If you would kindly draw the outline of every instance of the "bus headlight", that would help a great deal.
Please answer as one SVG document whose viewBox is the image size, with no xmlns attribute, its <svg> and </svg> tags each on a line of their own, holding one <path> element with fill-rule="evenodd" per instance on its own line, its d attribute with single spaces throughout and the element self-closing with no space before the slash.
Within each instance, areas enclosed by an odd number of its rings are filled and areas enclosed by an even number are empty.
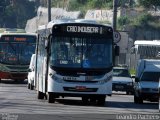
<svg viewBox="0 0 160 120">
<path fill-rule="evenodd" d="M 63 81 L 63 80 L 55 75 L 54 76 L 53 74 L 52 79 L 59 83 L 62 83 Z"/>
<path fill-rule="evenodd" d="M 103 84 L 107 82 L 112 80 L 112 76 L 110 76 L 106 78 L 98 81 L 98 84 Z"/>
</svg>

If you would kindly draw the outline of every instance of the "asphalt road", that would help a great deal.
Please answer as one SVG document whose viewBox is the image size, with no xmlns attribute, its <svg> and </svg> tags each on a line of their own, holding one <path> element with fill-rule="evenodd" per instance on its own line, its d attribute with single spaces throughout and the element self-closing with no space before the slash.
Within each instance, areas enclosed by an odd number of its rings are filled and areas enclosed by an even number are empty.
<svg viewBox="0 0 160 120">
<path fill-rule="evenodd" d="M 145 117 L 147 118 L 152 116 L 146 116 L 149 115 L 153 115 L 152 118 L 156 119 L 160 119 L 159 113 L 158 110 L 158 103 L 143 102 L 145 103 L 143 104 L 135 104 L 133 101 L 133 95 L 127 95 L 123 92 L 119 93 L 113 92 L 113 94 L 111 97 L 107 97 L 106 100 L 105 106 L 98 106 L 94 104 L 86 105 L 82 104 L 81 98 L 71 98 L 73 97 L 63 98 L 57 99 L 56 103 L 50 104 L 45 100 L 38 100 L 37 98 L 36 91 L 34 90 L 28 90 L 27 87 L 26 81 L 22 83 L 15 83 L 14 81 L 8 80 L 3 81 L 3 79 L 1 84 L 0 82 L 0 120 L 53 120 L 64 120 L 62 119 L 69 120 L 92 120 L 123 119 L 127 116 L 130 118 L 134 118 L 135 117 L 140 118 Z M 141 115 L 147 115 L 145 116 L 139 116 Z"/>
</svg>

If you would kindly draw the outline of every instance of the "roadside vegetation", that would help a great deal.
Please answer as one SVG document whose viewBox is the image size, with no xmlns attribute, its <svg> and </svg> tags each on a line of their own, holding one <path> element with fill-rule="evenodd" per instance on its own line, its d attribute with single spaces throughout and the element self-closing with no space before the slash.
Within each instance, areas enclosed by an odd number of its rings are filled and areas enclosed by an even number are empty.
<svg viewBox="0 0 160 120">
<path fill-rule="evenodd" d="M 36 11 L 39 5 L 40 6 L 47 7 L 47 1 L 49 0 L 37 0 L 33 1 L 25 0 L 0 0 L 0 17 L 1 15 L 0 23 L 0 27 L 9 27 L 14 28 L 12 27 L 24 28 L 28 19 L 30 19 L 36 16 Z M 137 0 L 137 2 L 134 1 L 136 0 L 119 0 L 118 4 L 116 5 L 120 8 L 124 8 L 123 7 L 130 9 L 142 8 L 143 9 L 142 14 L 139 15 L 133 19 L 129 19 L 127 16 L 123 16 L 119 17 L 117 21 L 118 29 L 121 30 L 125 28 L 123 27 L 141 27 L 148 26 L 153 28 L 158 29 L 160 28 L 160 22 L 159 18 L 153 16 L 146 11 L 151 10 L 157 11 L 160 4 L 159 0 Z M 113 7 L 113 0 L 51 0 L 52 2 L 52 7 L 60 7 L 65 9 L 69 11 L 80 11 L 82 12 L 82 16 L 84 16 L 87 10 L 92 9 L 112 9 Z M 102 21 L 105 23 L 108 21 Z"/>
</svg>

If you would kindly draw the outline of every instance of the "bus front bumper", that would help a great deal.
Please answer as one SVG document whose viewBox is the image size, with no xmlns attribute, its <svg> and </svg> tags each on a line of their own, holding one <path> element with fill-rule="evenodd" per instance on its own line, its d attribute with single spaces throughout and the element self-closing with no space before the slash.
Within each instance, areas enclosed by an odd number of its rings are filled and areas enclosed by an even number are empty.
<svg viewBox="0 0 160 120">
<path fill-rule="evenodd" d="M 107 95 L 111 96 L 112 92 L 112 81 L 109 81 L 105 83 L 101 84 L 96 84 L 92 83 L 88 84 L 84 83 L 61 83 L 57 82 L 52 79 L 51 79 L 49 80 L 48 81 L 48 92 L 63 94 L 66 95 L 64 94 L 74 95 L 76 94 L 81 96 L 84 95 L 97 95 L 95 94 L 103 95 Z"/>
<path fill-rule="evenodd" d="M 10 79 L 19 80 L 23 80 L 27 78 L 28 73 L 24 72 L 20 73 L 20 72 L 11 73 L 13 72 L 9 73 L 11 72 L 0 72 L 0 78 L 3 79 Z"/>
</svg>

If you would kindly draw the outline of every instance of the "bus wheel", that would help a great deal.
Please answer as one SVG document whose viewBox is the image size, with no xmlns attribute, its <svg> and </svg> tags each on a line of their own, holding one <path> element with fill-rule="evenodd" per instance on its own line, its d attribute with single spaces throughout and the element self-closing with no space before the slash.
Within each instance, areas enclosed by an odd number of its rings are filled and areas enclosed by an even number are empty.
<svg viewBox="0 0 160 120">
<path fill-rule="evenodd" d="M 0 77 L 0 84 L 2 82 Z"/>
<path fill-rule="evenodd" d="M 100 96 L 98 96 L 97 103 L 98 105 L 103 106 L 105 104 L 105 100 L 106 96 L 104 95 Z"/>
<path fill-rule="evenodd" d="M 55 101 L 55 97 L 53 93 L 48 93 L 48 103 L 54 103 Z"/>
<path fill-rule="evenodd" d="M 28 83 L 28 89 L 30 89 L 30 83 Z"/>
<path fill-rule="evenodd" d="M 142 104 L 143 103 L 143 99 L 139 97 L 138 98 L 135 94 L 134 96 L 134 103 Z"/>
<path fill-rule="evenodd" d="M 89 98 L 87 97 L 82 97 L 82 100 L 83 104 L 86 104 L 84 105 L 88 104 L 89 100 Z"/>
<path fill-rule="evenodd" d="M 44 99 L 44 93 L 43 93 L 39 91 L 38 90 L 37 97 L 39 99 Z"/>
<path fill-rule="evenodd" d="M 34 87 L 31 83 L 30 85 L 30 89 L 33 90 L 34 88 Z"/>
<path fill-rule="evenodd" d="M 128 91 L 127 92 L 126 90 L 126 94 L 129 95 L 132 93 Z"/>
</svg>

